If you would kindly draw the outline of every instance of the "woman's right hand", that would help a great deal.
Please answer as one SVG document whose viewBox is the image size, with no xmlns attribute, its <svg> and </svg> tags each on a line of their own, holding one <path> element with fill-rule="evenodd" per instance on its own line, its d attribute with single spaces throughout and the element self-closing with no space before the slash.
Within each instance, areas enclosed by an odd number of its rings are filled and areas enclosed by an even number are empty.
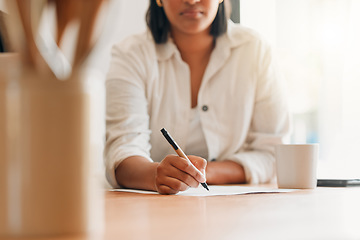
<svg viewBox="0 0 360 240">
<path fill-rule="evenodd" d="M 206 160 L 200 157 L 192 155 L 188 156 L 189 160 L 175 155 L 167 155 L 158 165 L 156 170 L 155 181 L 155 186 L 157 191 L 161 194 L 175 194 L 180 191 L 184 191 L 191 187 L 197 187 L 201 183 L 205 182 L 206 180 L 205 176 Z"/>
</svg>

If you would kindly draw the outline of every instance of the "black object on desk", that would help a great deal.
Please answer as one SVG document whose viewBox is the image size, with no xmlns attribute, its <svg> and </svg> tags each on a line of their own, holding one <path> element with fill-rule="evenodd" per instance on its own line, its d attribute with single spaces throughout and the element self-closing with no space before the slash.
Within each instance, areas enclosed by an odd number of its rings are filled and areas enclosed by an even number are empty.
<svg viewBox="0 0 360 240">
<path fill-rule="evenodd" d="M 320 187 L 345 187 L 356 186 L 360 186 L 360 179 L 318 179 L 317 182 L 317 186 Z"/>
</svg>

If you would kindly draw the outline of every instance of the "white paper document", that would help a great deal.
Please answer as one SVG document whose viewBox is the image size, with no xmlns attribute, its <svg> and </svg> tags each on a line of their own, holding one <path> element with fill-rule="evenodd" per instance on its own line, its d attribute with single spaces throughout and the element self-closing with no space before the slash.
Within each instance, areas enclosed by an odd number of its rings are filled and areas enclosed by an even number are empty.
<svg viewBox="0 0 360 240">
<path fill-rule="evenodd" d="M 198 188 L 190 188 L 186 191 L 180 192 L 175 195 L 186 196 L 210 196 L 233 195 L 250 194 L 271 193 L 278 193 L 291 192 L 297 189 L 287 189 L 269 188 L 263 187 L 241 186 L 237 185 L 231 186 L 232 185 L 221 186 L 217 185 L 209 186 L 209 191 L 205 190 L 200 184 Z M 127 192 L 147 194 L 158 194 L 157 192 L 129 189 L 110 189 L 110 191 L 116 191 Z"/>
</svg>

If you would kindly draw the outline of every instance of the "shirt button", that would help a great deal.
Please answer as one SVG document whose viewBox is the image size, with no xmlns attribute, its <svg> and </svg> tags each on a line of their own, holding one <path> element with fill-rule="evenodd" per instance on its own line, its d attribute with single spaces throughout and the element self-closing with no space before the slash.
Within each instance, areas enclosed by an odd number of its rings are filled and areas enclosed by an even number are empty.
<svg viewBox="0 0 360 240">
<path fill-rule="evenodd" d="M 203 105 L 202 108 L 202 109 L 204 112 L 208 110 L 208 106 L 207 105 Z"/>
</svg>

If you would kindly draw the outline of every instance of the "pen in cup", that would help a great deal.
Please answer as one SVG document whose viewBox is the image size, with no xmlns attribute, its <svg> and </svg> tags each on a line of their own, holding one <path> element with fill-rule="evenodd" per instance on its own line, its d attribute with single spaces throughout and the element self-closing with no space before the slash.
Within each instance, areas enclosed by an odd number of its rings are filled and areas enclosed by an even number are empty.
<svg viewBox="0 0 360 240">
<path fill-rule="evenodd" d="M 164 136 L 166 139 L 171 145 L 174 149 L 177 154 L 181 157 L 185 158 L 186 159 L 190 161 L 188 162 L 191 162 L 182 150 L 172 138 L 169 133 L 164 129 L 166 128 L 162 128 L 161 131 Z M 209 191 L 209 189 L 206 183 L 206 182 L 200 184 Z"/>
</svg>

